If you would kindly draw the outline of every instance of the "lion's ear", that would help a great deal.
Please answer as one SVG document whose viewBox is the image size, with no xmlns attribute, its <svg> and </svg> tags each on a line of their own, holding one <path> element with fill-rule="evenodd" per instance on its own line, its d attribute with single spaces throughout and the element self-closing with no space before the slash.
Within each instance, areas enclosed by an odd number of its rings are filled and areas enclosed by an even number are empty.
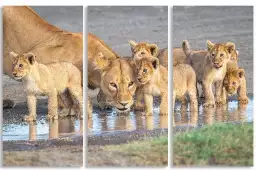
<svg viewBox="0 0 256 170">
<path fill-rule="evenodd" d="M 151 61 L 153 68 L 156 69 L 159 67 L 159 62 L 158 58 L 154 57 L 153 57 Z"/>
<path fill-rule="evenodd" d="M 211 51 L 214 47 L 216 45 L 209 40 L 207 40 L 207 43 L 206 41 L 208 51 Z"/>
<path fill-rule="evenodd" d="M 236 52 L 237 56 L 239 56 L 239 51 L 237 49 Z"/>
<path fill-rule="evenodd" d="M 238 69 L 238 72 L 237 73 L 239 78 L 243 78 L 245 74 L 245 73 L 244 69 Z"/>
<path fill-rule="evenodd" d="M 235 44 L 231 42 L 227 42 L 226 45 L 226 47 L 229 53 L 232 53 L 235 49 Z"/>
<path fill-rule="evenodd" d="M 109 65 L 110 64 L 108 59 L 101 53 L 103 52 L 99 52 L 95 57 L 93 64 L 94 64 L 94 68 L 95 70 L 99 70 L 102 71 L 106 69 Z"/>
<path fill-rule="evenodd" d="M 154 57 L 156 57 L 158 53 L 158 46 L 155 44 L 148 44 L 148 46 L 150 49 L 151 55 Z"/>
<path fill-rule="evenodd" d="M 129 40 L 129 43 L 133 52 L 134 48 L 139 44 L 132 40 Z"/>
<path fill-rule="evenodd" d="M 12 52 L 9 53 L 9 55 L 13 61 L 18 55 L 18 54 L 12 51 Z"/>
<path fill-rule="evenodd" d="M 35 63 L 36 59 L 36 58 L 35 54 L 34 54 L 30 52 L 27 53 L 23 55 L 27 58 L 31 65 L 33 65 Z"/>
</svg>

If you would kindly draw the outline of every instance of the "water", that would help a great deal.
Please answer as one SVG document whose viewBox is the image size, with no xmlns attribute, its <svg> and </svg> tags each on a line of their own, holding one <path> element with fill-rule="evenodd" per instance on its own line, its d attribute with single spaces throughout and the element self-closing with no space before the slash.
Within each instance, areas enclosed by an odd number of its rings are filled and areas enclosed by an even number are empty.
<svg viewBox="0 0 256 170">
<path fill-rule="evenodd" d="M 249 103 L 246 105 L 239 105 L 237 100 L 230 100 L 227 105 L 221 106 L 223 107 L 209 108 L 205 108 L 204 109 L 202 105 L 199 106 L 199 113 L 189 112 L 188 110 L 189 106 L 186 108 L 181 107 L 181 106 L 178 102 L 175 106 L 174 116 L 175 118 L 175 125 L 179 127 L 180 126 L 188 126 L 192 125 L 193 126 L 200 127 L 207 124 L 209 125 L 220 122 L 233 122 L 237 123 L 242 122 L 253 122 L 253 98 L 251 95 L 249 98 Z"/>
<path fill-rule="evenodd" d="M 37 121 L 32 123 L 22 122 L 16 122 L 8 124 L 3 124 L 3 128 L 2 139 L 3 141 L 10 140 L 30 140 L 47 139 L 51 139 L 64 137 L 72 135 L 78 135 L 83 133 L 83 122 L 82 120 L 78 120 L 72 117 L 67 117 L 52 121 L 47 121 L 45 116 L 39 116 L 41 117 L 37 117 Z"/>
<path fill-rule="evenodd" d="M 155 109 L 154 107 L 154 112 L 153 116 L 142 116 L 140 112 L 130 112 L 129 114 L 123 115 L 119 115 L 112 111 L 113 110 L 106 111 L 102 111 L 95 109 L 92 115 L 92 118 L 88 119 L 88 126 L 89 134 L 98 134 L 102 132 L 113 131 L 121 131 L 142 130 L 150 130 L 162 128 L 168 128 L 168 115 L 159 115 L 159 109 L 157 106 Z"/>
</svg>

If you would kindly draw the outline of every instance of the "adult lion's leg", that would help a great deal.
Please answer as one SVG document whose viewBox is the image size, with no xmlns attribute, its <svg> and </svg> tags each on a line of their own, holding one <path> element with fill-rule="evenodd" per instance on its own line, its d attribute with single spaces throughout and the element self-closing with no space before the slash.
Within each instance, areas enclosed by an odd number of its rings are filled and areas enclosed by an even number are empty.
<svg viewBox="0 0 256 170">
<path fill-rule="evenodd" d="M 58 102 L 59 114 L 60 116 L 75 115 L 76 112 L 73 107 L 73 102 L 71 97 L 68 91 L 67 91 L 63 93 L 58 95 Z"/>
<path fill-rule="evenodd" d="M 58 107 L 57 96 L 57 92 L 56 88 L 53 88 L 50 92 L 48 96 L 48 112 L 47 119 L 58 119 L 58 111 L 57 113 Z"/>
<path fill-rule="evenodd" d="M 77 115 L 80 119 L 83 119 L 83 96 L 82 87 L 76 86 L 71 86 L 73 87 L 69 87 L 68 89 L 71 97 L 73 101 L 73 103 L 75 107 Z"/>
<path fill-rule="evenodd" d="M 25 121 L 32 121 L 36 120 L 36 100 L 37 100 L 35 95 L 33 94 L 28 94 L 27 97 L 27 102 L 29 111 L 28 115 L 25 115 L 24 118 Z"/>
</svg>

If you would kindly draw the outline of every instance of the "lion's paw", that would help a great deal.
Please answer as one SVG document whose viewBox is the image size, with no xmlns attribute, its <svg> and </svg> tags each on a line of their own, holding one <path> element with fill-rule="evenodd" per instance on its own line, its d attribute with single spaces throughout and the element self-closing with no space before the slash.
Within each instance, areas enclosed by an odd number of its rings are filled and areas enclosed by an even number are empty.
<svg viewBox="0 0 256 170">
<path fill-rule="evenodd" d="M 46 118 L 49 120 L 57 120 L 58 118 L 58 114 L 48 114 Z"/>
<path fill-rule="evenodd" d="M 160 114 L 158 115 L 168 115 L 168 111 L 164 111 L 160 110 Z"/>
<path fill-rule="evenodd" d="M 216 106 L 222 106 L 226 104 L 227 103 L 223 100 L 219 100 L 221 101 L 217 101 L 215 102 Z"/>
<path fill-rule="evenodd" d="M 203 107 L 207 108 L 211 108 L 215 107 L 215 102 L 213 100 L 210 100 L 206 101 L 203 105 Z"/>
<path fill-rule="evenodd" d="M 36 115 L 26 115 L 23 117 L 24 121 L 30 122 L 31 121 L 36 121 Z"/>
<path fill-rule="evenodd" d="M 145 116 L 152 116 L 153 114 L 153 112 L 144 112 L 145 114 Z"/>
<path fill-rule="evenodd" d="M 248 104 L 249 100 L 248 98 L 238 98 L 239 105 L 240 104 Z"/>
</svg>

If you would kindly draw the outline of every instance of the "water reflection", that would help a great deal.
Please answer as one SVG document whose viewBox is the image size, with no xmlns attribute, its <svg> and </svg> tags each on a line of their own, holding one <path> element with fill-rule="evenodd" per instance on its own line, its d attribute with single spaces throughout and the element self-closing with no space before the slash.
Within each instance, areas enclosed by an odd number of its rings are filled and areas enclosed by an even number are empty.
<svg viewBox="0 0 256 170">
<path fill-rule="evenodd" d="M 93 134 L 95 133 L 99 133 L 104 131 L 108 131 L 129 130 L 149 130 L 161 128 L 168 128 L 168 115 L 159 116 L 157 110 L 153 116 L 144 116 L 139 112 L 130 112 L 129 114 L 125 115 L 118 115 L 113 112 L 104 113 L 99 111 L 93 113 L 92 118 L 88 119 L 88 125 L 89 133 Z"/>
<path fill-rule="evenodd" d="M 174 114 L 176 127 L 177 126 L 186 126 L 190 125 L 195 126 L 202 126 L 205 124 L 209 124 L 209 125 L 220 122 L 249 122 L 253 121 L 253 99 L 251 96 L 249 103 L 245 105 L 246 104 L 240 104 L 239 105 L 237 101 L 229 101 L 228 104 L 220 107 L 210 108 L 204 108 L 200 105 L 198 113 L 190 113 L 187 109 L 187 107 L 182 105 L 178 104 L 174 107 L 176 107 Z"/>
<path fill-rule="evenodd" d="M 3 128 L 3 140 L 29 140 L 48 139 L 52 139 L 64 137 L 77 134 L 82 135 L 83 133 L 83 120 L 78 120 L 73 117 L 67 117 L 56 120 L 46 121 L 45 117 L 39 117 L 37 121 L 35 122 L 25 123 L 23 122 L 19 124 L 14 124 L 4 125 Z"/>
</svg>

